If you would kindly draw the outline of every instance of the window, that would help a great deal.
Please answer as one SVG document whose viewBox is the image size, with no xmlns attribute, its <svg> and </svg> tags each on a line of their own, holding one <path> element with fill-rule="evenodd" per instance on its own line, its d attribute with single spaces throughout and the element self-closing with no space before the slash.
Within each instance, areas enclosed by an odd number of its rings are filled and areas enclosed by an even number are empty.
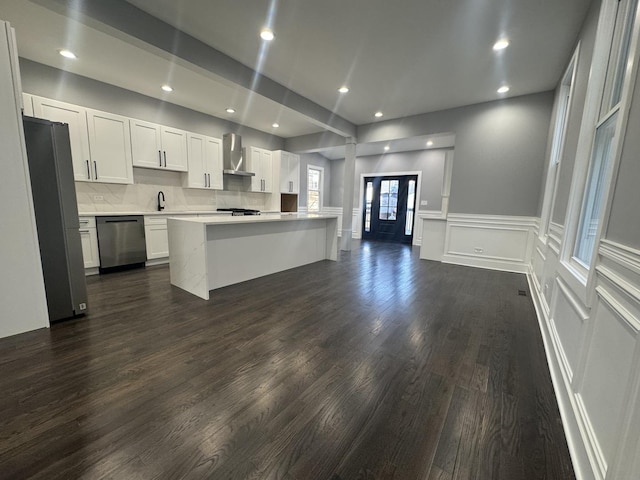
<svg viewBox="0 0 640 480">
<path fill-rule="evenodd" d="M 544 195 L 540 232 L 540 236 L 543 237 L 548 234 L 553 214 L 558 185 L 558 181 L 561 159 L 563 151 L 572 95 L 574 78 L 578 54 L 577 48 L 564 75 L 560 86 L 556 116 L 547 177 Z"/>
<path fill-rule="evenodd" d="M 615 20 L 611 40 L 604 85 L 588 169 L 578 222 L 578 227 L 572 254 L 572 258 L 582 270 L 590 270 L 596 248 L 596 242 L 609 179 L 612 168 L 616 131 L 620 123 L 624 79 L 628 64 L 632 29 L 638 0 L 623 0 L 617 2 Z"/>
<path fill-rule="evenodd" d="M 322 195 L 323 173 L 323 169 L 320 167 L 308 166 L 308 173 L 307 192 L 308 196 L 307 201 L 307 211 L 317 213 L 322 210 Z"/>
</svg>

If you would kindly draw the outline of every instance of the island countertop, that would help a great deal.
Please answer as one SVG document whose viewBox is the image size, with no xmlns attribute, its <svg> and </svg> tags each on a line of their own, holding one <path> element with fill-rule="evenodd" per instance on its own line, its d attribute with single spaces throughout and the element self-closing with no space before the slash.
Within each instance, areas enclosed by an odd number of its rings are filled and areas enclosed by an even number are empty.
<svg viewBox="0 0 640 480">
<path fill-rule="evenodd" d="M 169 247 L 170 278 L 172 284 L 206 300 L 210 298 L 210 291 L 226 286 L 323 260 L 337 260 L 337 249 L 338 215 L 287 213 L 274 214 L 235 216 L 171 217 L 167 219 Z"/>
<path fill-rule="evenodd" d="M 219 216 L 221 215 L 210 216 L 174 218 L 179 221 L 207 225 L 234 224 L 272 222 L 282 222 L 306 220 L 317 220 L 338 218 L 337 215 L 292 213 L 268 214 L 237 216 Z"/>
</svg>

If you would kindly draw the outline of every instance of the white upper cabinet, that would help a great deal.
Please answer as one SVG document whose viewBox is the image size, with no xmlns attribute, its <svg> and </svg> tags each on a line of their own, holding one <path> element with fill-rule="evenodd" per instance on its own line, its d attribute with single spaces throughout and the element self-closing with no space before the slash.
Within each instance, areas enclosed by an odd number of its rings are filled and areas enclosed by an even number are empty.
<svg viewBox="0 0 640 480">
<path fill-rule="evenodd" d="M 162 150 L 159 125 L 139 120 L 131 119 L 130 122 L 133 165 L 137 167 L 156 168 L 163 168 Z"/>
<path fill-rule="evenodd" d="M 184 131 L 167 127 L 161 127 L 161 142 L 162 146 L 164 167 L 170 170 L 186 172 L 188 170 L 187 149 L 187 133 Z"/>
<path fill-rule="evenodd" d="M 87 109 L 87 118 L 90 153 L 94 181 L 109 183 L 116 183 L 133 184 L 133 176 L 130 132 L 128 118 L 104 112 Z"/>
<path fill-rule="evenodd" d="M 131 148 L 128 119 L 123 117 L 41 97 L 33 96 L 33 114 L 37 117 L 68 124 L 72 156 L 74 180 L 81 181 L 127 184 L 133 183 Z"/>
<path fill-rule="evenodd" d="M 220 139 L 210 137 L 206 137 L 205 149 L 209 178 L 209 188 L 220 190 L 223 190 L 223 153 L 222 140 Z"/>
<path fill-rule="evenodd" d="M 95 181 L 92 172 L 90 154 L 86 112 L 85 108 L 70 104 L 40 97 L 33 96 L 33 108 L 35 117 L 68 124 L 73 164 L 74 178 L 77 181 Z"/>
<path fill-rule="evenodd" d="M 278 160 L 277 162 L 276 169 L 279 168 L 280 186 L 280 192 L 282 193 L 299 194 L 300 184 L 300 160 L 299 155 L 284 151 L 274 151 L 274 158 Z"/>
<path fill-rule="evenodd" d="M 222 140 L 197 134 L 188 133 L 188 172 L 186 186 L 192 188 L 212 189 L 223 190 Z"/>
<path fill-rule="evenodd" d="M 163 169 L 187 172 L 187 133 L 181 130 L 167 127 L 148 122 L 132 119 L 130 123 L 131 127 L 131 134 L 133 165 L 137 167 Z"/>
<path fill-rule="evenodd" d="M 29 116 L 33 117 L 34 115 L 33 104 L 33 99 L 32 95 L 24 93 L 22 93 L 23 109 L 23 113 L 25 116 Z"/>
<path fill-rule="evenodd" d="M 284 151 L 279 150 L 273 152 L 273 157 L 274 163 L 273 167 L 278 179 L 279 189 L 281 193 L 295 194 L 299 194 L 300 188 L 300 159 L 299 155 Z"/>
<path fill-rule="evenodd" d="M 270 193 L 274 190 L 272 186 L 273 180 L 273 172 L 272 153 L 271 151 L 256 147 L 250 147 L 244 151 L 247 153 L 247 169 L 255 174 L 255 176 L 251 177 L 251 191 L 256 192 Z"/>
</svg>

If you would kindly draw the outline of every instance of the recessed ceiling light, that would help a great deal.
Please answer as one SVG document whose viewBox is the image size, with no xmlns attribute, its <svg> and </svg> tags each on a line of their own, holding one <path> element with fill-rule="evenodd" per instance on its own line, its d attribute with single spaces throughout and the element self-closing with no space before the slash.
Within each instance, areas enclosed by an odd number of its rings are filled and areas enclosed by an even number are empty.
<svg viewBox="0 0 640 480">
<path fill-rule="evenodd" d="M 379 111 L 375 113 L 374 116 L 378 118 L 383 116 L 383 113 Z"/>
<path fill-rule="evenodd" d="M 73 52 L 69 50 L 63 49 L 64 50 L 59 50 L 59 54 L 64 57 L 67 58 L 72 59 L 76 59 L 77 57 Z"/>
<path fill-rule="evenodd" d="M 494 44 L 493 49 L 495 51 L 503 50 L 509 46 L 509 42 L 507 38 L 503 38 L 501 39 L 500 39 Z"/>
<path fill-rule="evenodd" d="M 428 140 L 426 144 L 427 146 L 431 146 L 433 145 L 433 141 L 429 140 L 429 142 Z"/>
<path fill-rule="evenodd" d="M 173 88 L 171 86 L 167 85 L 162 85 L 162 90 L 166 92 L 172 92 L 173 90 Z"/>
<path fill-rule="evenodd" d="M 266 41 L 272 41 L 275 37 L 273 31 L 267 28 L 265 28 L 261 31 L 260 36 L 261 38 Z"/>
<path fill-rule="evenodd" d="M 345 93 L 349 92 L 349 88 L 345 86 L 343 86 L 338 89 L 338 91 L 341 93 Z"/>
<path fill-rule="evenodd" d="M 506 93 L 511 89 L 508 86 L 504 85 L 505 86 L 501 86 L 497 91 L 497 93 L 504 94 L 502 93 Z"/>
<path fill-rule="evenodd" d="M 277 123 L 273 123 L 272 126 L 274 128 L 279 128 L 280 125 Z"/>
<path fill-rule="evenodd" d="M 230 107 L 226 109 L 226 112 L 230 114 L 232 114 L 236 112 L 233 108 Z"/>
<path fill-rule="evenodd" d="M 387 145 L 385 146 L 384 147 L 384 151 L 387 151 L 391 148 Z"/>
</svg>

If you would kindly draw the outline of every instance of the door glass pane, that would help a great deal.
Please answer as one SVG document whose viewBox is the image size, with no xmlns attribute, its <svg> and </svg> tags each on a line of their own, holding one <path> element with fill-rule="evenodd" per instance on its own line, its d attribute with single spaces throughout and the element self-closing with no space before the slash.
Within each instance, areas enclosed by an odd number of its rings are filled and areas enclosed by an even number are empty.
<svg viewBox="0 0 640 480">
<path fill-rule="evenodd" d="M 373 189 L 372 182 L 368 180 L 366 187 L 366 192 L 365 215 L 365 231 L 370 233 L 371 225 L 371 208 L 373 196 Z"/>
<path fill-rule="evenodd" d="M 381 182 L 380 195 L 380 203 L 379 220 L 387 220 L 394 221 L 397 217 L 397 201 L 399 181 L 397 180 L 384 180 Z"/>
<path fill-rule="evenodd" d="M 410 180 L 408 185 L 407 206 L 407 210 L 405 226 L 405 235 L 411 235 L 412 233 L 414 212 L 415 190 L 415 180 Z"/>
<path fill-rule="evenodd" d="M 605 181 L 606 173 L 610 164 L 617 117 L 617 111 L 607 121 L 600 125 L 596 131 L 593 153 L 587 179 L 575 248 L 574 257 L 587 268 L 589 268 L 594 248 L 599 219 L 604 200 Z"/>
</svg>

